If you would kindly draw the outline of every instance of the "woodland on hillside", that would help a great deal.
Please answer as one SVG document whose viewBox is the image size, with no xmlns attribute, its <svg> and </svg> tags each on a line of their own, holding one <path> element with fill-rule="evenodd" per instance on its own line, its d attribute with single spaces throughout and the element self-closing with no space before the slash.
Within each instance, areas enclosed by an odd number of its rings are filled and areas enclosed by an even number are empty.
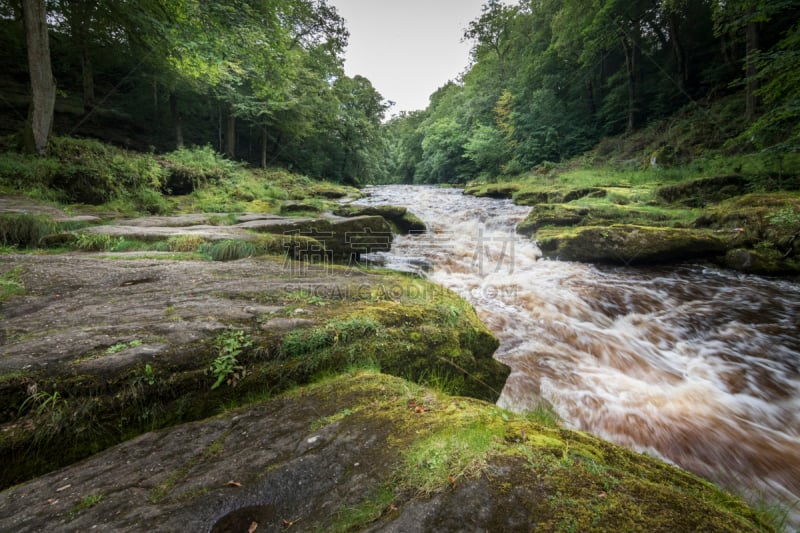
<svg viewBox="0 0 800 533">
<path fill-rule="evenodd" d="M 165 152 L 185 146 L 209 146 L 231 158 L 262 167 L 281 166 L 313 178 L 352 184 L 383 182 L 445 183 L 519 175 L 547 163 L 563 161 L 594 147 L 605 137 L 634 132 L 676 112 L 708 109 L 713 102 L 728 101 L 724 114 L 708 118 L 714 140 L 696 134 L 689 145 L 664 147 L 678 164 L 711 147 L 736 153 L 765 151 L 779 158 L 800 146 L 800 83 L 800 2 L 796 0 L 553 0 L 487 1 L 481 15 L 467 26 L 464 38 L 474 44 L 471 64 L 461 77 L 435 91 L 426 110 L 402 113 L 382 124 L 390 105 L 365 77 L 346 77 L 342 65 L 348 38 L 345 20 L 324 0 L 135 0 L 0 0 L 0 115 L 0 134 L 14 135 L 33 124 L 24 140 L 30 150 L 46 151 L 46 145 L 34 140 L 32 131 L 51 132 L 47 122 L 37 122 L 36 104 L 31 109 L 31 80 L 40 87 L 42 102 L 55 102 L 53 134 L 94 137 L 132 150 Z M 49 59 L 53 76 L 44 73 Z"/>
<path fill-rule="evenodd" d="M 219 3 L 202 0 L 104 0 L 96 2 L 69 0 L 0 0 L 0 44 L 2 48 L 0 113 L 5 117 L 0 133 L 13 134 L 21 130 L 29 107 L 29 73 L 50 60 L 53 78 L 40 83 L 50 83 L 55 91 L 55 134 L 90 136 L 132 149 L 168 151 L 187 145 L 211 146 L 228 157 L 263 166 L 283 166 L 308 175 L 350 183 L 366 180 L 383 154 L 377 154 L 381 120 L 388 105 L 365 77 L 347 77 L 342 70 L 342 55 L 349 36 L 343 18 L 323 0 L 227 0 Z M 35 32 L 25 30 L 25 14 L 36 18 L 39 3 L 49 34 L 49 52 L 35 48 L 30 69 L 25 46 Z"/>
<path fill-rule="evenodd" d="M 730 152 L 770 151 L 780 155 L 797 151 L 800 144 L 800 85 L 797 78 L 800 71 L 800 2 L 789 0 L 593 0 L 524 0 L 512 3 L 489 0 L 479 18 L 470 23 L 464 37 L 474 43 L 472 65 L 458 82 L 449 83 L 433 94 L 427 110 L 402 115 L 391 121 L 387 138 L 392 148 L 391 174 L 404 182 L 440 183 L 520 174 L 548 162 L 559 162 L 593 148 L 604 137 L 629 133 L 683 110 L 706 110 L 712 102 L 731 98 L 734 106 L 721 117 L 706 116 L 716 140 L 693 134 L 692 142 L 702 146 L 667 146 L 674 163 L 685 162 L 717 142 Z"/>
</svg>

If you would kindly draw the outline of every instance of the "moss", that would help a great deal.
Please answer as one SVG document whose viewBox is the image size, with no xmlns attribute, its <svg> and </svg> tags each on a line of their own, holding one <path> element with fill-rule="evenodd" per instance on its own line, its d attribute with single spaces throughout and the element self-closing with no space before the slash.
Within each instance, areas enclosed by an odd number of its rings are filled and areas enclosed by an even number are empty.
<svg viewBox="0 0 800 533">
<path fill-rule="evenodd" d="M 478 184 L 470 185 L 465 188 L 464 193 L 470 195 L 478 197 L 501 198 L 511 198 L 520 189 L 520 185 L 516 183 L 492 183 L 488 184 Z"/>
<path fill-rule="evenodd" d="M 341 206 L 334 210 L 334 214 L 338 216 L 352 217 L 357 216 L 381 216 L 389 223 L 394 233 L 401 234 L 417 233 L 426 231 L 426 226 L 424 222 L 404 207 L 388 205 L 372 206 L 351 206 Z"/>
<path fill-rule="evenodd" d="M 540 204 L 535 206 L 525 220 L 519 223 L 516 229 L 517 233 L 529 236 L 533 234 L 540 228 L 544 226 L 571 226 L 580 225 L 590 213 L 589 208 L 569 206 L 561 204 L 547 205 Z"/>
<path fill-rule="evenodd" d="M 17 267 L 0 274 L 0 304 L 1 304 L 13 296 L 22 294 L 26 291 L 21 277 L 23 271 L 22 267 Z"/>
<path fill-rule="evenodd" d="M 605 188 L 593 187 L 588 187 L 576 188 L 568 186 L 536 186 L 528 185 L 522 187 L 513 197 L 515 205 L 528 205 L 533 206 L 538 204 L 555 203 L 568 203 L 585 197 L 602 198 L 606 196 L 607 192 Z"/>
<path fill-rule="evenodd" d="M 744 194 L 750 183 L 744 177 L 737 175 L 730 175 L 698 179 L 659 188 L 656 192 L 658 197 L 668 202 L 680 202 L 685 205 L 693 207 L 702 207 L 710 203 L 715 203 L 728 198 Z"/>
<path fill-rule="evenodd" d="M 570 261 L 578 261 L 594 263 L 626 264 L 624 265 L 673 262 L 706 257 L 711 257 L 724 253 L 726 247 L 723 241 L 711 233 L 697 230 L 621 225 L 607 227 L 587 227 L 571 228 L 567 231 L 561 230 L 540 230 L 536 235 L 543 254 L 547 257 Z"/>
<path fill-rule="evenodd" d="M 346 503 L 337 514 L 345 527 L 355 531 L 370 525 L 379 529 L 402 517 L 398 509 L 435 499 L 438 511 L 432 515 L 415 515 L 422 520 L 434 520 L 415 524 L 420 529 L 448 529 L 454 526 L 435 522 L 446 517 L 462 517 L 465 523 L 474 518 L 467 506 L 478 505 L 488 530 L 508 530 L 514 516 L 519 517 L 525 527 L 545 531 L 577 530 L 656 531 L 772 531 L 740 500 L 705 481 L 675 467 L 580 432 L 542 426 L 529 421 L 524 414 L 517 415 L 482 402 L 440 395 L 389 377 L 364 372 L 315 384 L 303 390 L 303 398 L 323 397 L 336 404 L 350 405 L 353 415 L 339 419 L 340 431 L 352 426 L 372 434 L 389 427 L 384 456 L 370 460 L 395 465 L 378 480 L 378 488 L 358 504 Z M 469 490 L 479 485 L 480 503 L 470 500 L 477 496 Z"/>
</svg>

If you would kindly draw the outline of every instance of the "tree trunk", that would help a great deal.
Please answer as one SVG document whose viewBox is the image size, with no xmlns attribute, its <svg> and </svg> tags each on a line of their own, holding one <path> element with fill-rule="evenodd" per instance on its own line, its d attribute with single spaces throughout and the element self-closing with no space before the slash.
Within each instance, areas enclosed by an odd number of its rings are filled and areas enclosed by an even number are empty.
<svg viewBox="0 0 800 533">
<path fill-rule="evenodd" d="M 593 81 L 589 79 L 586 85 L 588 102 L 589 106 L 589 111 L 592 118 L 596 117 L 597 111 L 595 100 L 594 86 Z"/>
<path fill-rule="evenodd" d="M 757 56 L 759 49 L 759 30 L 757 22 L 749 21 L 746 27 L 746 108 L 745 113 L 747 122 L 752 122 L 755 118 L 758 106 L 758 99 L 756 92 L 759 87 L 757 67 Z"/>
<path fill-rule="evenodd" d="M 230 108 L 228 110 L 226 124 L 226 141 L 225 154 L 231 159 L 235 159 L 236 141 L 236 120 Z"/>
<path fill-rule="evenodd" d="M 637 73 L 638 69 L 637 52 L 638 48 L 633 40 L 629 41 L 624 35 L 621 39 L 622 45 L 624 51 L 628 90 L 627 126 L 625 131 L 630 132 L 634 131 L 637 125 L 638 92 Z"/>
<path fill-rule="evenodd" d="M 678 84 L 681 91 L 685 93 L 689 76 L 689 63 L 685 49 L 681 40 L 680 29 L 680 18 L 678 14 L 674 12 L 670 12 L 668 18 L 669 35 L 674 58 Z"/>
<path fill-rule="evenodd" d="M 158 124 L 160 116 L 159 113 L 159 98 L 158 83 L 157 79 L 154 74 L 152 84 L 153 108 L 153 117 L 154 121 Z M 170 99 L 172 98 L 172 94 L 170 94 Z"/>
<path fill-rule="evenodd" d="M 170 101 L 170 110 L 173 124 L 175 129 L 176 143 L 177 148 L 180 149 L 184 147 L 183 128 L 183 118 L 179 111 L 177 98 L 174 92 L 170 94 L 169 103 Z"/>
<path fill-rule="evenodd" d="M 81 65 L 82 73 L 83 95 L 83 107 L 86 112 L 90 111 L 95 102 L 95 94 L 93 78 L 93 70 L 90 52 L 88 46 L 84 43 L 81 49 Z"/>
<path fill-rule="evenodd" d="M 23 8 L 32 96 L 30 115 L 25 134 L 27 150 L 43 155 L 46 154 L 53 122 L 56 89 L 51 67 L 48 30 L 46 17 L 47 13 L 44 0 L 24 0 Z"/>
<path fill-rule="evenodd" d="M 268 142 L 267 133 L 267 129 L 265 125 L 261 125 L 261 168 L 266 169 L 267 167 L 267 146 Z"/>
</svg>

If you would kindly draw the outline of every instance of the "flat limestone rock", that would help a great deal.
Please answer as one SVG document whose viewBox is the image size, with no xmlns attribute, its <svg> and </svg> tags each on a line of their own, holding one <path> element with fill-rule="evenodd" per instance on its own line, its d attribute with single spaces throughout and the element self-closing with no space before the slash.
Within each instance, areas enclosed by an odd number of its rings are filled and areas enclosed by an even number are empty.
<svg viewBox="0 0 800 533">
<path fill-rule="evenodd" d="M 365 253 L 371 253 L 389 250 L 393 239 L 390 225 L 381 216 L 295 218 L 266 215 L 251 215 L 240 217 L 240 222 L 230 225 L 186 224 L 208 221 L 205 215 L 187 215 L 178 217 L 152 217 L 124 220 L 114 224 L 95 226 L 81 230 L 82 233 L 104 235 L 148 242 L 155 242 L 186 235 L 197 237 L 206 241 L 235 240 L 256 241 L 259 233 L 312 237 L 323 244 L 325 250 L 338 259 L 345 259 Z"/>
<path fill-rule="evenodd" d="M 113 531 L 117 532 L 302 531 L 560 531 L 565 520 L 577 530 L 644 531 L 670 530 L 736 532 L 760 531 L 762 525 L 740 501 L 684 471 L 582 433 L 543 427 L 484 402 L 444 396 L 399 379 L 369 372 L 347 374 L 262 403 L 199 422 L 139 436 L 84 461 L 0 493 L 0 531 L 33 532 Z M 459 455 L 470 448 L 453 445 L 455 436 L 476 433 L 493 435 L 490 446 L 476 454 L 472 467 L 459 463 Z M 452 466 L 425 482 L 426 472 L 439 462 Z M 407 452 L 424 453 L 419 459 Z"/>
</svg>

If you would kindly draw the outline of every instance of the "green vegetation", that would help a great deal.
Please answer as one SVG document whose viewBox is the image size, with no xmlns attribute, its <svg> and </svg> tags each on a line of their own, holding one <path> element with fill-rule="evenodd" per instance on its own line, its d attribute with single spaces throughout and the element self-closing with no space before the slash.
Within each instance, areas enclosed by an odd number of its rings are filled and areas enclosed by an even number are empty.
<svg viewBox="0 0 800 533">
<path fill-rule="evenodd" d="M 458 507 L 473 489 L 490 496 L 482 508 L 495 529 L 501 529 L 523 501 L 528 505 L 523 513 L 526 525 L 549 531 L 585 531 L 594 530 L 651 531 L 674 527 L 684 530 L 711 529 L 718 531 L 772 531 L 772 524 L 764 516 L 748 509 L 741 500 L 694 476 L 652 458 L 610 444 L 587 434 L 563 429 L 554 417 L 537 414 L 516 414 L 479 401 L 442 395 L 430 389 L 382 375 L 361 371 L 354 374 L 335 377 L 302 389 L 302 398 L 315 402 L 323 396 L 331 414 L 322 420 L 338 426 L 339 433 L 353 427 L 379 434 L 389 433 L 375 464 L 386 464 L 386 469 L 371 472 L 378 479 L 359 502 L 347 502 L 323 529 L 339 531 L 361 530 L 393 521 L 404 508 L 434 499 L 438 510 L 448 505 Z"/>
<path fill-rule="evenodd" d="M 140 346 L 144 343 L 140 340 L 136 339 L 128 342 L 120 342 L 108 347 L 105 351 L 105 355 L 110 355 L 135 347 Z"/>
<path fill-rule="evenodd" d="M 354 184 L 382 171 L 381 120 L 388 106 L 366 78 L 345 76 L 341 58 L 349 37 L 343 20 L 332 6 L 315 0 L 282 0 L 275 2 L 209 2 L 193 0 L 181 4 L 145 3 L 130 5 L 103 1 L 80 7 L 64 1 L 48 2 L 42 12 L 28 11 L 49 28 L 50 51 L 39 45 L 33 62 L 49 75 L 29 87 L 27 74 L 26 37 L 28 46 L 48 40 L 48 34 L 25 34 L 21 6 L 16 2 L 0 2 L 0 46 L 7 51 L 0 63 L 3 69 L 5 121 L 0 133 L 21 132 L 24 128 L 29 93 L 44 94 L 39 118 L 51 124 L 55 113 L 55 133 L 102 137 L 143 151 L 179 149 L 162 165 L 147 164 L 136 174 L 163 181 L 174 192 L 228 177 L 205 164 L 218 157 L 210 148 L 203 154 L 182 152 L 182 147 L 213 145 L 231 160 L 245 160 L 260 167 L 292 165 L 299 173 Z M 82 163 L 53 165 L 44 157 L 33 175 L 16 171 L 14 179 L 30 184 L 46 182 L 70 201 L 97 203 L 108 201 L 128 178 L 127 171 L 142 160 L 119 161 L 114 172 Z M 12 142 L 33 151 L 33 137 L 44 139 L 35 151 L 52 154 L 65 150 L 56 139 L 48 143 L 49 128 L 29 128 Z M 166 205 L 155 195 L 136 194 L 141 207 L 157 214 Z M 7 175 L 6 169 L 0 163 L 0 175 Z M 52 77 L 58 79 L 58 95 Z"/>
<path fill-rule="evenodd" d="M 73 507 L 70 511 L 70 517 L 74 517 L 83 510 L 93 507 L 102 501 L 104 497 L 102 494 L 93 494 L 85 497 Z"/>
<path fill-rule="evenodd" d="M 211 364 L 210 371 L 215 380 L 211 388 L 215 389 L 224 383 L 233 386 L 246 375 L 244 367 L 240 365 L 237 358 L 241 355 L 243 351 L 249 348 L 253 345 L 252 339 L 242 330 L 228 330 L 217 337 L 215 344 L 218 350 L 218 354 Z"/>
<path fill-rule="evenodd" d="M 198 250 L 202 254 L 209 256 L 213 261 L 231 261 L 254 256 L 257 251 L 256 246 L 250 242 L 238 240 L 225 240 L 201 245 Z"/>
<path fill-rule="evenodd" d="M 394 181 L 425 183 L 456 183 L 514 177 L 566 161 L 596 147 L 594 164 L 636 132 L 659 130 L 660 144 L 630 144 L 629 157 L 619 159 L 627 166 L 641 167 L 642 162 L 663 168 L 689 164 L 710 150 L 719 150 L 720 161 L 759 152 L 773 172 L 780 173 L 785 159 L 798 151 L 798 91 L 795 82 L 800 46 L 797 4 L 780 0 L 720 2 L 629 2 L 606 0 L 588 5 L 577 0 L 534 2 L 525 0 L 517 2 L 488 1 L 480 17 L 470 23 L 464 37 L 473 43 L 473 64 L 459 81 L 447 83 L 433 94 L 428 109 L 395 117 L 387 126 L 390 173 Z"/>
<path fill-rule="evenodd" d="M 17 267 L 6 272 L 0 275 L 0 303 L 4 302 L 11 297 L 15 295 L 24 293 L 25 288 L 20 276 L 22 272 L 22 267 Z"/>
</svg>

